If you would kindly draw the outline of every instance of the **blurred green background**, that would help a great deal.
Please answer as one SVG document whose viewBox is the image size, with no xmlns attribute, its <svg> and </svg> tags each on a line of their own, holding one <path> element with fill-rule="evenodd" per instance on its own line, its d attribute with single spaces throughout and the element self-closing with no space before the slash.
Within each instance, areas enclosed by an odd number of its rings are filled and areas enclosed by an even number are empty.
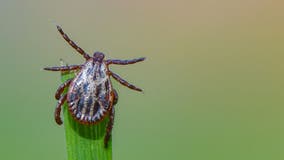
<svg viewBox="0 0 284 160">
<path fill-rule="evenodd" d="M 116 107 L 116 118 L 113 135 L 113 160 L 254 160 L 284 160 L 284 123 L 283 112 L 284 96 L 283 92 L 284 82 L 283 70 L 284 66 L 284 19 L 284 1 L 246 0 L 235 1 L 219 0 L 215 1 L 179 0 L 174 1 L 166 0 L 110 0 L 106 1 L 92 0 L 78 1 L 72 0 L 50 1 L 36 0 L 0 0 L 0 56 L 1 86 L 0 138 L 0 159 L 49 160 L 61 160 L 66 159 L 64 128 L 56 125 L 53 118 L 55 104 L 54 93 L 60 84 L 59 73 L 41 71 L 42 67 L 59 65 L 59 59 L 62 58 L 70 64 L 84 63 L 84 59 L 66 43 L 57 31 L 54 23 L 58 23 L 70 37 L 88 52 L 101 51 L 105 53 L 107 58 L 129 59 L 144 56 L 148 58 L 145 62 L 127 66 L 112 66 L 111 69 L 130 82 L 144 89 L 145 93 L 141 94 L 128 89 L 113 81 L 119 93 L 119 101 Z"/>
</svg>

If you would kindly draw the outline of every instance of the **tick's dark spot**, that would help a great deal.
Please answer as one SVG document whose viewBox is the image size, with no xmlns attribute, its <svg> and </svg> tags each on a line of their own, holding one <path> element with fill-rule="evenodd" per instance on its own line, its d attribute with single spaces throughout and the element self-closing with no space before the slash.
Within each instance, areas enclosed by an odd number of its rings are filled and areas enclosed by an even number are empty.
<svg viewBox="0 0 284 160">
<path fill-rule="evenodd" d="M 94 113 L 97 113 L 99 111 L 100 107 L 99 108 L 99 103 L 96 101 L 94 105 Z"/>
<path fill-rule="evenodd" d="M 95 96 L 98 97 L 99 97 L 99 95 L 101 92 L 101 88 L 102 84 L 99 84 L 96 89 L 95 92 Z"/>
<path fill-rule="evenodd" d="M 93 73 L 93 68 L 91 67 L 87 69 L 87 74 L 90 75 Z"/>
<path fill-rule="evenodd" d="M 84 106 L 84 100 L 85 99 L 81 98 L 80 99 L 77 106 L 79 106 L 77 108 L 79 109 L 77 110 L 81 112 Z"/>
<path fill-rule="evenodd" d="M 76 95 L 73 93 L 71 93 L 69 97 L 69 101 L 71 101 L 71 102 L 75 100 Z M 74 103 L 73 102 L 73 104 L 74 104 Z"/>
<path fill-rule="evenodd" d="M 108 92 L 110 88 L 109 87 L 109 81 L 106 81 L 105 84 L 105 88 L 107 92 Z"/>
<path fill-rule="evenodd" d="M 87 102 L 87 106 L 91 106 L 92 106 L 93 102 L 93 98 L 89 97 Z M 89 108 L 91 107 L 87 107 Z"/>
<path fill-rule="evenodd" d="M 83 83 L 83 90 L 84 94 L 87 94 L 88 90 L 89 83 L 85 83 L 84 85 Z"/>
</svg>

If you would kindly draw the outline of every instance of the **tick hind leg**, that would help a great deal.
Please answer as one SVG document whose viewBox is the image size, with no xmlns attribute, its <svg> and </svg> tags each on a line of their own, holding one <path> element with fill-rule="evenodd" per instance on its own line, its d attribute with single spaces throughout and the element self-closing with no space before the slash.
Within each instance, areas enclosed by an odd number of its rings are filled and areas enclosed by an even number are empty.
<svg viewBox="0 0 284 160">
<path fill-rule="evenodd" d="M 68 80 L 64 82 L 64 83 L 59 86 L 55 94 L 55 97 L 58 101 L 65 88 L 67 88 L 69 86 L 73 79 L 68 79 Z"/>
<path fill-rule="evenodd" d="M 61 96 L 59 100 L 55 109 L 55 113 L 54 114 L 55 120 L 58 125 L 61 125 L 63 123 L 60 116 L 62 106 L 66 100 L 67 98 L 67 94 L 65 94 Z"/>
<path fill-rule="evenodd" d="M 114 59 L 106 60 L 106 62 L 108 65 L 111 64 L 125 65 L 132 64 L 146 60 L 145 59 L 145 57 L 141 57 L 143 58 L 139 58 L 130 60 L 118 60 Z"/>
<path fill-rule="evenodd" d="M 44 70 L 51 71 L 68 71 L 81 69 L 82 65 L 68 65 L 70 66 L 66 66 L 54 67 L 45 67 Z"/>
<path fill-rule="evenodd" d="M 113 106 L 112 109 L 110 113 L 109 120 L 109 121 L 106 128 L 106 134 L 104 140 L 104 144 L 106 149 L 108 147 L 108 143 L 110 139 L 113 126 L 114 122 L 115 110 Z"/>
<path fill-rule="evenodd" d="M 104 141 L 105 147 L 106 148 L 107 148 L 109 139 L 110 139 L 113 126 L 114 122 L 115 111 L 114 106 L 117 103 L 118 99 L 118 95 L 116 91 L 117 90 L 113 90 L 114 98 L 112 106 L 112 109 L 110 114 L 110 118 L 106 129 L 106 133 Z"/>
<path fill-rule="evenodd" d="M 125 80 L 123 79 L 118 75 L 112 72 L 111 71 L 111 75 L 112 77 L 123 85 L 131 89 L 142 92 L 142 89 L 139 88 L 129 83 Z"/>
</svg>

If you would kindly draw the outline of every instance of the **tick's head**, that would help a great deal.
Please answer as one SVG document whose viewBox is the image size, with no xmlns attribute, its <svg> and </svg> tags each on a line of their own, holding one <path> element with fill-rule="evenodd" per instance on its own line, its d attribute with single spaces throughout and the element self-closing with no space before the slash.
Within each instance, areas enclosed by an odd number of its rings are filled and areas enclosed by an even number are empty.
<svg viewBox="0 0 284 160">
<path fill-rule="evenodd" d="M 93 57 L 94 62 L 95 61 L 102 62 L 105 56 L 104 55 L 102 52 L 94 52 Z"/>
</svg>

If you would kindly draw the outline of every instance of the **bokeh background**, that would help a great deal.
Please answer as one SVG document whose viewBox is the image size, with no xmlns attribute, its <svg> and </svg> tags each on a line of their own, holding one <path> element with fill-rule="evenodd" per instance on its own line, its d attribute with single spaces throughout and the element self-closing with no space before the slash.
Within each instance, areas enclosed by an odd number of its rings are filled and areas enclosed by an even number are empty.
<svg viewBox="0 0 284 160">
<path fill-rule="evenodd" d="M 64 41 L 57 31 L 54 23 L 60 24 L 70 37 L 88 52 L 101 51 L 105 53 L 107 58 L 129 59 L 144 56 L 148 58 L 145 62 L 127 66 L 112 66 L 111 69 L 132 83 L 144 89 L 145 93 L 141 94 L 128 89 L 113 81 L 119 93 L 119 102 L 116 108 L 116 118 L 113 136 L 113 160 L 265 160 L 284 160 L 284 96 L 283 92 L 284 46 L 284 2 L 279 0 L 241 0 L 237 1 L 227 0 L 178 0 L 174 1 L 166 0 L 86 0 L 82 1 L 70 0 L 0 0 L 0 69 L 1 77 L 0 108 L 0 159 L 47 160 L 59 160 L 66 159 L 64 128 L 56 125 L 53 119 L 53 113 L 56 102 L 53 95 L 60 83 L 59 73 L 41 71 L 42 67 L 59 65 L 60 57 L 70 64 L 84 63 L 84 59 Z"/>
</svg>

